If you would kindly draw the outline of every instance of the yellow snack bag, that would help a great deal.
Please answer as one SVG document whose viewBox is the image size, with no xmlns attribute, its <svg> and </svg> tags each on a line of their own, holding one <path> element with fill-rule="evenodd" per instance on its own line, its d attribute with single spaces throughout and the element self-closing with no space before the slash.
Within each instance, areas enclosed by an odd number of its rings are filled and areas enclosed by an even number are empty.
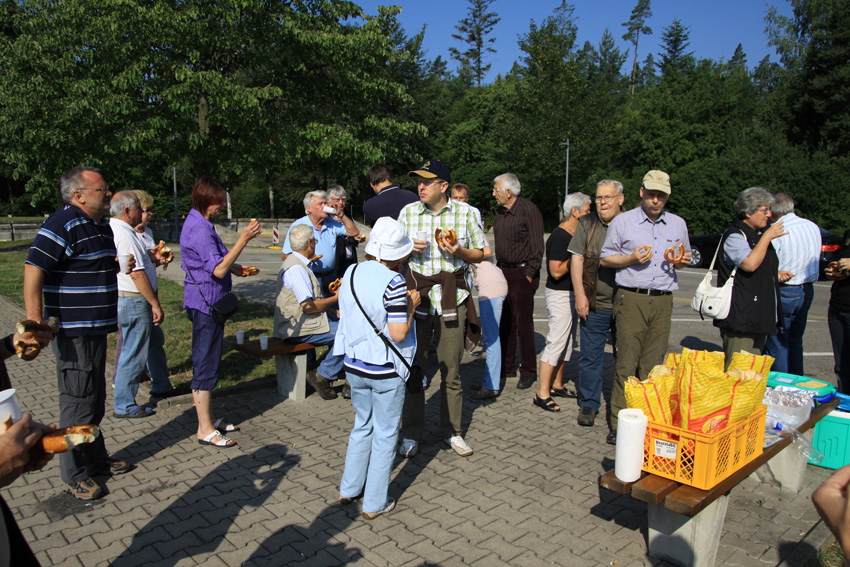
<svg viewBox="0 0 850 567">
<path fill-rule="evenodd" d="M 726 371 L 730 371 L 734 368 L 738 368 L 744 370 L 754 370 L 766 378 L 769 373 L 775 358 L 765 355 L 757 355 L 749 353 L 745 351 L 741 351 L 733 354 L 729 367 Z"/>
<path fill-rule="evenodd" d="M 629 377 L 625 385 L 625 394 L 628 408 L 639 408 L 643 410 L 649 421 L 669 425 L 673 425 L 673 418 L 670 406 L 670 396 L 671 390 L 675 385 L 675 379 L 670 369 L 659 364 L 650 372 L 650 376 L 642 382 L 634 376 Z"/>
<path fill-rule="evenodd" d="M 749 418 L 757 406 L 762 404 L 766 388 L 767 382 L 763 375 L 753 370 L 743 370 L 739 368 L 729 369 L 728 378 L 733 382 L 732 391 L 732 402 L 730 414 L 730 422 L 732 423 Z"/>
<path fill-rule="evenodd" d="M 723 429 L 730 421 L 733 386 L 733 381 L 728 379 L 722 368 L 718 371 L 715 364 L 685 361 L 681 364 L 682 370 L 679 385 L 681 427 L 688 430 L 703 433 L 709 433 Z"/>
</svg>

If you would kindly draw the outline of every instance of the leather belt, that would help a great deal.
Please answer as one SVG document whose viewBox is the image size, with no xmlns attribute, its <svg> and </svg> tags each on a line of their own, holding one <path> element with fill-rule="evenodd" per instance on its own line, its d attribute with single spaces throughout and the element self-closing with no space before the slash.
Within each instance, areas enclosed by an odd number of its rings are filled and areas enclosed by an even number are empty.
<svg viewBox="0 0 850 567">
<path fill-rule="evenodd" d="M 135 292 L 119 291 L 119 297 L 143 297 L 142 293 Z"/>
<path fill-rule="evenodd" d="M 497 267 L 502 268 L 514 269 L 519 268 L 525 267 L 527 264 L 527 262 L 513 263 L 501 262 L 497 262 Z"/>
<path fill-rule="evenodd" d="M 667 291 L 652 289 L 633 288 L 621 286 L 617 289 L 644 295 L 653 296 L 663 296 L 670 295 L 673 293 L 671 291 Z"/>
</svg>

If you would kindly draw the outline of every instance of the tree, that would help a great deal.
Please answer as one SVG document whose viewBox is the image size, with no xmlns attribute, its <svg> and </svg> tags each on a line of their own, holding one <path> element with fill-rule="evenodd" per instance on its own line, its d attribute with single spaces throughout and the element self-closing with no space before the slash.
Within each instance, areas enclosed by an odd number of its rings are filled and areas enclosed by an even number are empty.
<svg viewBox="0 0 850 567">
<path fill-rule="evenodd" d="M 485 63 L 485 57 L 487 53 L 493 53 L 497 51 L 489 45 L 495 43 L 495 37 L 487 37 L 501 18 L 494 12 L 487 11 L 494 0 L 468 0 L 467 17 L 461 20 L 455 27 L 459 33 L 451 35 L 455 39 L 465 43 L 468 47 L 464 52 L 454 47 L 449 48 L 451 57 L 459 62 L 461 66 L 471 68 L 477 86 L 481 86 L 482 80 L 491 67 L 490 63 Z"/>
<path fill-rule="evenodd" d="M 679 19 L 674 19 L 671 25 L 665 28 L 662 36 L 661 69 L 664 76 L 673 75 L 685 71 L 693 61 L 692 52 L 685 52 L 690 43 L 689 40 L 689 27 L 683 25 Z"/>
<path fill-rule="evenodd" d="M 651 28 L 646 24 L 646 20 L 652 16 L 650 5 L 650 0 L 639 0 L 632 12 L 629 21 L 620 25 L 626 27 L 627 31 L 621 38 L 632 43 L 634 47 L 634 61 L 632 75 L 631 95 L 634 97 L 635 83 L 638 67 L 637 59 L 639 39 L 640 35 L 650 35 L 653 33 Z"/>
</svg>

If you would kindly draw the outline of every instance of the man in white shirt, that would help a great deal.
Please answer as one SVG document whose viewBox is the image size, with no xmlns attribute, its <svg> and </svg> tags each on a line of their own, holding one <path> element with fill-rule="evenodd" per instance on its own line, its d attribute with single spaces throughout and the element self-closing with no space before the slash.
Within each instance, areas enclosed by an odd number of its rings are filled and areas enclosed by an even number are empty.
<svg viewBox="0 0 850 567">
<path fill-rule="evenodd" d="M 288 236 L 293 252 L 286 257 L 278 276 L 278 290 L 274 320 L 274 336 L 294 342 L 309 343 L 316 345 L 329 345 L 333 343 L 339 322 L 337 317 L 329 318 L 326 311 L 336 308 L 338 298 L 335 292 L 328 297 L 322 297 L 321 283 L 309 268 L 309 258 L 315 254 L 316 240 L 312 225 L 293 225 Z M 334 355 L 331 350 L 317 369 L 318 375 L 312 372 L 308 373 L 308 381 L 324 400 L 336 399 L 337 394 L 329 385 L 343 370 L 343 355 Z M 350 399 L 350 388 L 344 388 L 343 396 Z"/>
<path fill-rule="evenodd" d="M 118 276 L 118 317 L 119 331 L 123 336 L 122 350 L 116 364 L 116 377 L 114 399 L 114 416 L 121 418 L 143 418 L 155 413 L 151 408 L 137 405 L 135 398 L 144 369 L 148 364 L 151 375 L 151 393 L 160 397 L 167 397 L 174 392 L 169 380 L 164 344 L 164 335 L 160 327 L 164 314 L 157 295 L 156 262 L 147 254 L 139 234 L 134 229 L 141 223 L 142 211 L 138 198 L 132 191 L 117 192 L 111 201 L 109 222 L 113 232 L 119 263 L 124 266 L 132 254 L 136 268 L 129 275 L 122 269 Z"/>
<path fill-rule="evenodd" d="M 784 193 L 778 193 L 773 196 L 775 200 L 771 208 L 773 222 L 782 221 L 786 236 L 772 241 L 779 260 L 779 272 L 789 272 L 790 278 L 785 282 L 781 276 L 780 298 L 784 319 L 784 328 L 779 327 L 776 335 L 767 336 L 764 353 L 776 358 L 771 370 L 804 376 L 803 353 L 803 337 L 807 321 L 807 314 L 813 299 L 813 282 L 818 281 L 822 240 L 819 227 L 814 223 L 795 214 L 793 198 Z"/>
</svg>

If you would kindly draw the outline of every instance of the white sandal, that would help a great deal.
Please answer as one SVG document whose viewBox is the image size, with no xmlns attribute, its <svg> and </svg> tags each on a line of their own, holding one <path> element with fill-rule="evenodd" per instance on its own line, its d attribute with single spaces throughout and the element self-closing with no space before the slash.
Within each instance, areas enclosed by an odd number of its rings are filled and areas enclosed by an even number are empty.
<svg viewBox="0 0 850 567">
<path fill-rule="evenodd" d="M 215 430 L 203 439 L 199 439 L 198 443 L 202 445 L 208 445 L 217 447 L 222 448 L 228 448 L 236 446 L 236 442 L 230 438 L 224 435 L 219 431 Z M 217 436 L 221 439 L 217 442 L 213 442 L 212 439 Z M 234 441 L 231 445 L 230 441 Z"/>
<path fill-rule="evenodd" d="M 215 429 L 227 433 L 237 431 L 239 431 L 239 426 L 229 423 L 225 422 L 221 417 L 215 421 L 214 426 Z"/>
</svg>

